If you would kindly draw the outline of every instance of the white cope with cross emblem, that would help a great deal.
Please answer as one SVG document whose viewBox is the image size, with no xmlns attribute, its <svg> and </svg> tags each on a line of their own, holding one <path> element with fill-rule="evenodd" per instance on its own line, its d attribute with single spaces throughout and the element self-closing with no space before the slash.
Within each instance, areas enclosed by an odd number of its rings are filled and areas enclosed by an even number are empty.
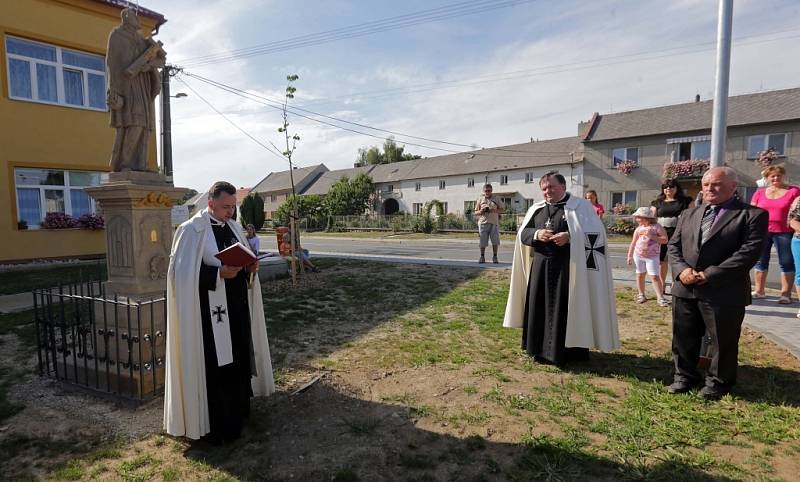
<svg viewBox="0 0 800 482">
<path fill-rule="evenodd" d="M 605 256 L 606 245 L 598 243 L 600 237 L 600 233 L 589 233 L 585 233 L 585 242 L 586 264 L 587 269 L 592 270 L 599 271 L 596 255 Z"/>
</svg>

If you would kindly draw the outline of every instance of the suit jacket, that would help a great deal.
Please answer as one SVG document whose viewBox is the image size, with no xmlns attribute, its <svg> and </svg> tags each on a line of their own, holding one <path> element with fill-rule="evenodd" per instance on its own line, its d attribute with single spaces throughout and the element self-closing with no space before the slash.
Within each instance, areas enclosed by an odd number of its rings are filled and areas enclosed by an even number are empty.
<svg viewBox="0 0 800 482">
<path fill-rule="evenodd" d="M 730 206 L 717 216 L 709 237 L 702 247 L 700 228 L 706 205 L 690 208 L 683 212 L 668 246 L 669 259 L 675 281 L 672 287 L 673 296 L 706 300 L 715 304 L 747 306 L 752 302 L 749 272 L 760 257 L 767 233 L 768 214 L 765 210 L 743 203 L 737 199 L 732 202 Z M 682 285 L 678 275 L 687 268 L 692 268 L 705 274 L 707 283 L 700 285 Z"/>
</svg>

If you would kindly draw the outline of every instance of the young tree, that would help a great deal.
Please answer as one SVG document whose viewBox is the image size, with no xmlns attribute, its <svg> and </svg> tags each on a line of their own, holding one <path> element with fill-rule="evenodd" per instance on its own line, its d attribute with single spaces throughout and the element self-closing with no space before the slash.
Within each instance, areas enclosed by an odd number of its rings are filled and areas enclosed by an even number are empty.
<svg viewBox="0 0 800 482">
<path fill-rule="evenodd" d="M 292 253 L 294 254 L 296 247 L 299 243 L 299 234 L 294 223 L 298 219 L 297 198 L 293 174 L 294 167 L 292 159 L 292 156 L 296 148 L 296 142 L 300 140 L 300 136 L 296 133 L 290 134 L 289 130 L 288 107 L 289 100 L 294 98 L 296 89 L 292 84 L 300 78 L 297 74 L 287 75 L 287 86 L 285 90 L 285 96 L 282 108 L 282 115 L 283 121 L 282 126 L 278 128 L 278 132 L 284 134 L 285 148 L 281 153 L 288 161 L 291 187 L 292 191 L 292 216 L 290 216 L 291 244 Z M 291 258 L 291 268 L 293 284 L 296 285 L 297 264 L 293 255 Z M 276 149 L 280 150 L 276 145 L 272 144 Z"/>
</svg>

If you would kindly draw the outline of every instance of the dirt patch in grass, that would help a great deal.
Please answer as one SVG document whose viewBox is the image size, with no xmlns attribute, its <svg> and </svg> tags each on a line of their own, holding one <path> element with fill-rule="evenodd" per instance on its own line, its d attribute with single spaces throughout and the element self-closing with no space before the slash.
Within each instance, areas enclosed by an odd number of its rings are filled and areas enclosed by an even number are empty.
<svg viewBox="0 0 800 482">
<path fill-rule="evenodd" d="M 665 386 L 671 374 L 669 310 L 650 305 L 645 310 L 633 303 L 630 289 L 617 291 L 623 349 L 611 354 L 593 353 L 591 361 L 562 368 L 534 363 L 519 350 L 519 331 L 500 327 L 508 287 L 507 272 L 321 259 L 323 273 L 305 276 L 296 290 L 286 281 L 264 285 L 265 309 L 279 392 L 269 398 L 253 400 L 251 419 L 241 439 L 224 447 L 160 436 L 161 401 L 135 411 L 59 390 L 52 383 L 30 376 L 23 380 L 30 394 L 13 384 L 8 399 L 26 408 L 7 420 L 0 439 L 24 447 L 23 435 L 40 443 L 3 461 L 15 466 L 22 460 L 40 464 L 32 473 L 73 480 L 222 480 L 704 480 L 791 479 L 800 471 L 800 362 L 756 333 L 744 331 L 739 382 L 734 394 L 717 403 L 706 403 L 695 395 L 669 396 Z M 96 443 L 50 458 L 55 442 L 73 432 Z M 293 392 L 314 379 L 316 383 L 298 394 Z"/>
</svg>

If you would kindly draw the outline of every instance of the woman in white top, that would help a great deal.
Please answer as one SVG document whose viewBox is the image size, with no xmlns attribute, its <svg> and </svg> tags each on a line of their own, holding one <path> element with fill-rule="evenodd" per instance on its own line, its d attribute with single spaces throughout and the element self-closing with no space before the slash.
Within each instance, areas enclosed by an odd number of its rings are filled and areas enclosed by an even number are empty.
<svg viewBox="0 0 800 482">
<path fill-rule="evenodd" d="M 256 234 L 255 228 L 252 224 L 248 224 L 246 227 L 247 234 L 246 237 L 248 241 L 250 249 L 252 250 L 254 254 L 258 255 L 260 246 L 260 241 Z"/>
</svg>

